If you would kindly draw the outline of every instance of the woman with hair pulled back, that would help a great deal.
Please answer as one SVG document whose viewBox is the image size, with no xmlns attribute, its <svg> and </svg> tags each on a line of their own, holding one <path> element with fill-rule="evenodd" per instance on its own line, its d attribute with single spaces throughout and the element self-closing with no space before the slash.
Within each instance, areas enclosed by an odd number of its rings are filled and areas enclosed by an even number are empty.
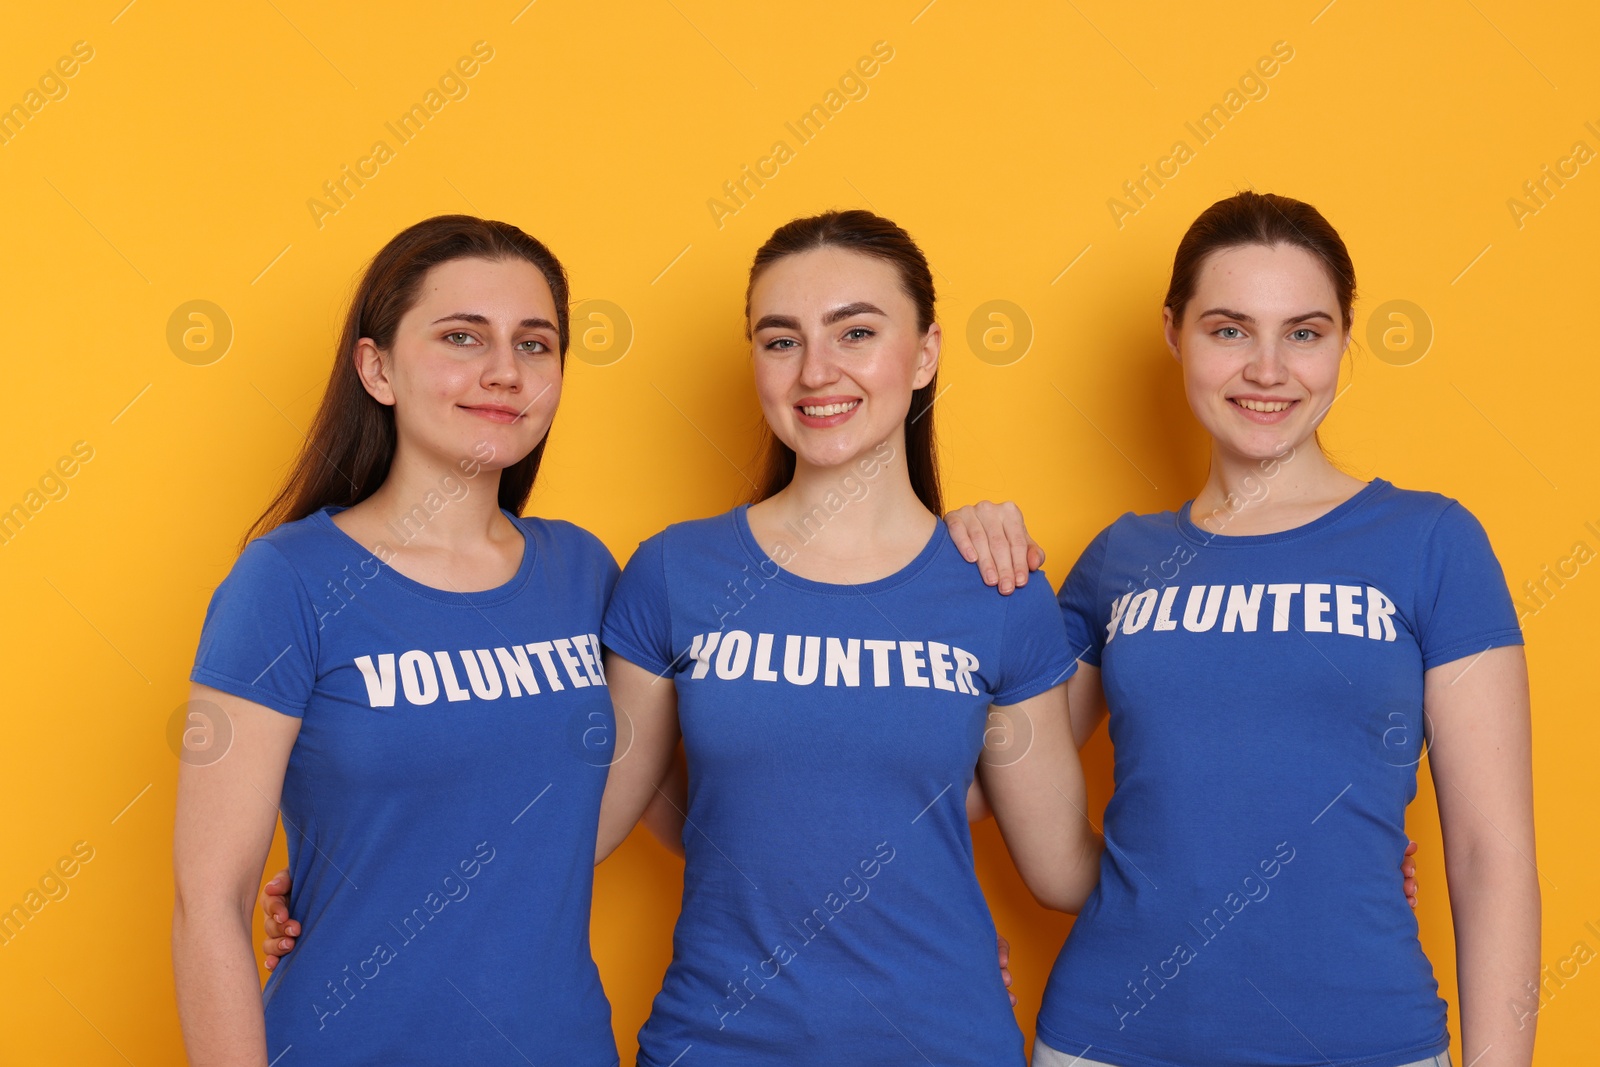
<svg viewBox="0 0 1600 1067">
<path fill-rule="evenodd" d="M 1342 239 L 1310 204 L 1247 191 L 1208 207 L 1180 241 L 1164 311 L 1164 339 L 1181 367 L 1189 407 L 1211 437 L 1209 474 L 1197 495 L 1175 511 L 1121 517 L 1089 543 L 1058 596 L 1080 664 L 1069 686 L 1075 740 L 1081 746 L 1108 710 L 1116 787 L 1106 810 L 1100 883 L 1080 914 L 1054 967 L 1038 1020 L 1034 1067 L 1234 1067 L 1317 1063 L 1348 1067 L 1450 1064 L 1446 1008 L 1400 887 L 1406 813 L 1425 754 L 1437 794 L 1456 937 L 1463 1059 L 1476 1067 L 1529 1067 L 1539 964 L 1539 889 L 1534 868 L 1529 696 L 1521 633 L 1503 573 L 1481 525 L 1455 500 L 1341 472 L 1321 450 L 1314 433 L 1337 397 L 1340 365 L 1349 343 L 1356 278 Z M 996 546 L 1027 542 L 1015 510 L 986 505 L 951 514 L 952 535 L 991 580 L 1024 581 L 1028 562 Z"/>
<path fill-rule="evenodd" d="M 1069 731 L 1064 685 L 1075 664 L 1059 612 L 1042 585 L 1002 598 L 975 578 L 941 522 L 932 412 L 941 342 L 929 265 L 905 230 L 869 212 L 845 210 L 783 225 L 755 256 L 746 303 L 756 389 L 770 435 L 766 466 L 752 502 L 717 517 L 678 524 L 643 542 L 623 570 L 602 631 L 616 707 L 634 723 L 634 750 L 660 766 L 681 734 L 687 761 L 684 894 L 671 964 L 639 1040 L 641 1066 L 790 1064 L 1021 1063 L 1024 1049 L 995 960 L 996 933 L 974 871 L 967 807 L 976 772 L 1029 889 L 1049 907 L 1076 909 L 1096 876 L 1098 843 L 1083 816 L 1084 785 Z"/>
<path fill-rule="evenodd" d="M 553 1063 L 609 1067 L 619 1060 L 588 937 L 592 866 L 627 830 L 613 827 L 599 850 L 595 844 L 610 754 L 612 711 L 596 638 L 618 567 L 597 538 L 566 522 L 523 516 L 558 403 L 568 339 L 568 281 L 546 246 L 509 224 L 445 215 L 416 224 L 389 241 L 367 268 L 348 312 L 327 390 L 300 458 L 209 605 L 194 668 L 191 707 L 227 745 L 215 760 L 186 755 L 180 771 L 175 838 L 174 961 L 180 1014 L 191 1064 Z M 302 942 L 261 991 L 253 961 L 250 909 L 281 805 Z"/>
</svg>

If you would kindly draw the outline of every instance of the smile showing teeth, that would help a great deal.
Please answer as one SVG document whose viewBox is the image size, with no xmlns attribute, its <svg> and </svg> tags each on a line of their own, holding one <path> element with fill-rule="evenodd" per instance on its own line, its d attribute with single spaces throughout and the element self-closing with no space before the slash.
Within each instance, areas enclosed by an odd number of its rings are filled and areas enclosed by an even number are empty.
<svg viewBox="0 0 1600 1067">
<path fill-rule="evenodd" d="M 1273 413 L 1283 411 L 1290 407 L 1291 401 L 1260 401 L 1242 398 L 1233 398 L 1232 402 L 1250 411 L 1261 413 Z"/>
<path fill-rule="evenodd" d="M 801 412 L 810 417 L 826 417 L 844 413 L 852 410 L 860 404 L 859 399 L 845 403 L 840 403 L 816 406 L 801 406 Z"/>
</svg>

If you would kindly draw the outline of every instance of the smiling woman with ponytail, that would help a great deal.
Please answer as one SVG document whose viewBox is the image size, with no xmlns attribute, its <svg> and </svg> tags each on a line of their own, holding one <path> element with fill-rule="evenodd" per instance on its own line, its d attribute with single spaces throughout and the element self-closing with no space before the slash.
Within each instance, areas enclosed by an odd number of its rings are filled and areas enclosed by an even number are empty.
<svg viewBox="0 0 1600 1067">
<path fill-rule="evenodd" d="M 1307 202 L 1244 191 L 1204 210 L 1180 241 L 1163 310 L 1163 333 L 1193 414 L 1210 438 L 1210 470 L 1193 499 L 1168 512 L 1123 515 L 1090 542 L 1060 590 L 1059 602 L 1081 662 L 1069 687 L 1075 737 L 1081 746 L 1108 712 L 1117 783 L 1105 813 L 1106 847 L 1098 886 L 1058 957 L 1039 1015 L 1034 1067 L 1204 1067 L 1304 1063 L 1351 1067 L 1449 1067 L 1448 1011 L 1401 890 L 1407 811 L 1425 757 L 1437 797 L 1455 929 L 1463 1064 L 1530 1067 L 1534 1028 L 1518 1008 L 1539 974 L 1539 889 L 1534 854 L 1529 690 L 1520 629 L 1503 573 L 1481 524 L 1456 500 L 1344 473 L 1323 453 L 1315 434 L 1337 398 L 1353 320 L 1356 274 L 1336 229 Z M 982 548 L 1027 540 L 1020 528 L 995 538 L 974 511 L 951 516 L 959 541 L 975 533 Z"/>
</svg>

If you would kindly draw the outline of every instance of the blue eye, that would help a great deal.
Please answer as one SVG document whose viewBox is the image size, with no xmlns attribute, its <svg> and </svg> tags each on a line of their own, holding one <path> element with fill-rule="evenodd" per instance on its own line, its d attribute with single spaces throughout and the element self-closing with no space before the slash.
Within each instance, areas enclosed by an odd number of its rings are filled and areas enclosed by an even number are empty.
<svg viewBox="0 0 1600 1067">
<path fill-rule="evenodd" d="M 1296 330 L 1291 333 L 1291 338 L 1301 341 L 1309 341 L 1317 339 L 1320 335 L 1313 330 L 1308 328 L 1302 328 Z"/>
<path fill-rule="evenodd" d="M 791 346 L 795 346 L 798 344 L 793 338 L 781 337 L 769 342 L 762 347 L 768 350 L 786 350 Z"/>
<path fill-rule="evenodd" d="M 1218 335 L 1222 336 L 1226 339 L 1233 339 L 1237 337 L 1242 336 L 1242 332 L 1236 326 L 1225 326 L 1214 332 Z"/>
<path fill-rule="evenodd" d="M 852 340 L 861 340 L 874 335 L 874 331 L 865 327 L 855 327 L 846 332 L 845 337 Z"/>
</svg>

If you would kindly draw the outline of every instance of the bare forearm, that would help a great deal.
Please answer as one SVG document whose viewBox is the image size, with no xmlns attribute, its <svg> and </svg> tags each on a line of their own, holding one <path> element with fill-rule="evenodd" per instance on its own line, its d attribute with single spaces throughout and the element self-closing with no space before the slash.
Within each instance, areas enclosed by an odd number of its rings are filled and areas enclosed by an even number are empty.
<svg viewBox="0 0 1600 1067">
<path fill-rule="evenodd" d="M 638 790 L 611 792 L 609 788 L 602 801 L 594 862 L 598 864 L 607 858 L 627 837 L 639 820 L 648 804 L 648 795 Z"/>
<path fill-rule="evenodd" d="M 680 749 L 662 773 L 659 783 L 649 780 L 648 774 L 617 782 L 618 789 L 613 790 L 610 784 L 603 795 L 595 863 L 600 863 L 626 839 L 635 825 L 641 822 L 664 847 L 678 855 L 683 855 L 682 835 L 686 820 L 687 796 L 687 767 Z"/>
<path fill-rule="evenodd" d="M 985 792 L 993 798 L 997 823 L 1020 875 L 1038 903 L 1047 908 L 1073 913 L 1079 911 L 1097 883 L 1102 842 L 1085 816 L 1086 798 L 1082 781 L 1034 781 L 1024 790 L 1008 789 L 1002 778 L 1020 768 L 985 768 Z"/>
<path fill-rule="evenodd" d="M 623 842 L 658 795 L 658 788 L 668 774 L 679 739 L 676 711 L 676 691 L 671 680 L 639 667 L 608 651 L 605 658 L 607 675 L 619 722 L 628 722 L 631 735 L 624 750 L 610 768 L 602 798 L 595 861 L 597 865 Z"/>
<path fill-rule="evenodd" d="M 656 798 L 647 808 L 642 818 L 643 823 L 660 844 L 675 855 L 684 856 L 683 835 L 686 823 L 686 797 L 680 795 L 674 796 L 669 789 L 672 784 L 670 777 Z"/>
<path fill-rule="evenodd" d="M 1461 1062 L 1480 1067 L 1531 1067 L 1537 1013 L 1541 997 L 1539 986 L 1540 898 L 1537 874 L 1525 860 L 1501 855 L 1492 862 L 1447 863 L 1455 932 L 1462 1035 Z"/>
<path fill-rule="evenodd" d="M 191 1067 L 264 1067 L 268 1063 L 261 993 L 251 940 L 248 903 L 240 913 L 222 903 L 186 908 L 181 903 L 174 911 L 173 954 L 178 1010 Z"/>
</svg>

